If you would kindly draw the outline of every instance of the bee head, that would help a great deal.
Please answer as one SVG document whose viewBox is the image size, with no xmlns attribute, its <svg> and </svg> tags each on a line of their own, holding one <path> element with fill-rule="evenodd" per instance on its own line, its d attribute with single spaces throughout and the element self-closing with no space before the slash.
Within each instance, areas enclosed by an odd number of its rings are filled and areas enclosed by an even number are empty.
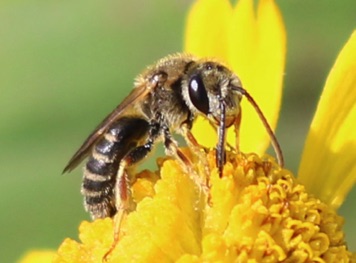
<svg viewBox="0 0 356 263">
<path fill-rule="evenodd" d="M 242 95 L 238 89 L 242 87 L 241 82 L 236 75 L 224 66 L 216 62 L 206 61 L 201 62 L 193 62 L 189 65 L 184 78 L 182 88 L 183 97 L 186 103 L 192 112 L 205 116 L 209 119 L 211 123 L 217 126 L 221 125 L 221 121 L 225 123 L 225 127 L 228 127 L 232 125 L 238 116 L 240 111 L 240 102 Z M 225 114 L 221 114 L 223 110 Z"/>
</svg>

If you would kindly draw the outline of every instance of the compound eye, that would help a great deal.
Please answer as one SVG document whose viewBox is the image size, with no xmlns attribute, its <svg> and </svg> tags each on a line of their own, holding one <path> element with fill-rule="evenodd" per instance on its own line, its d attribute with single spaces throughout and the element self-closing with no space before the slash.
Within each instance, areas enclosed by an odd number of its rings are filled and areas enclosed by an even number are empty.
<svg viewBox="0 0 356 263">
<path fill-rule="evenodd" d="M 189 96 L 192 103 L 198 110 L 207 115 L 209 112 L 209 101 L 205 86 L 200 75 L 194 75 L 191 79 L 189 83 Z"/>
</svg>

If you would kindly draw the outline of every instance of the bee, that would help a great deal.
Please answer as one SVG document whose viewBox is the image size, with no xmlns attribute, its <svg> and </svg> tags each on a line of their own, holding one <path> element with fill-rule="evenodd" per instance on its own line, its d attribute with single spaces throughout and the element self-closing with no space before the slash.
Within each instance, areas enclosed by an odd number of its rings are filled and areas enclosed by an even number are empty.
<svg viewBox="0 0 356 263">
<path fill-rule="evenodd" d="M 84 196 L 85 209 L 90 213 L 93 219 L 108 217 L 112 217 L 117 213 L 127 213 L 132 209 L 130 199 L 130 181 L 131 177 L 128 170 L 146 157 L 158 141 L 162 141 L 167 155 L 173 156 L 184 163 L 189 165 L 189 161 L 180 150 L 177 143 L 173 138 L 173 134 L 181 134 L 185 139 L 188 145 L 195 147 L 200 147 L 190 130 L 196 117 L 200 115 L 207 119 L 211 125 L 217 129 L 218 139 L 216 146 L 216 164 L 221 178 L 224 163 L 226 139 L 226 129 L 234 125 L 237 135 L 241 117 L 240 102 L 242 97 L 246 97 L 256 110 L 271 138 L 279 164 L 283 166 L 283 156 L 277 140 L 264 115 L 252 97 L 242 86 L 240 79 L 224 65 L 214 60 L 204 59 L 199 59 L 191 55 L 183 54 L 175 54 L 166 57 L 151 65 L 136 78 L 133 90 L 102 122 L 89 136 L 70 160 L 63 172 L 70 172 L 86 158 L 88 159 L 85 167 L 81 192 Z"/>
</svg>

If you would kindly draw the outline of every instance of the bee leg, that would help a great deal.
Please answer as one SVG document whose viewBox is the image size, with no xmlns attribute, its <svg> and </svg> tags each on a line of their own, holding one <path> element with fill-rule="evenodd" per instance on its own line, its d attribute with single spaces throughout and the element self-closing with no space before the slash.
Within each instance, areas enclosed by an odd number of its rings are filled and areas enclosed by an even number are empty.
<svg viewBox="0 0 356 263">
<path fill-rule="evenodd" d="M 197 173 L 194 169 L 194 166 L 190 160 L 178 147 L 177 141 L 173 140 L 173 139 L 169 130 L 168 127 L 162 127 L 164 136 L 164 145 L 166 149 L 166 154 L 172 156 L 176 157 L 176 158 L 182 165 L 186 170 L 185 172 L 189 175 L 199 188 L 204 190 L 204 192 L 207 192 L 207 188 L 206 185 L 202 179 Z"/>
<path fill-rule="evenodd" d="M 239 135 L 241 119 L 241 108 L 240 111 L 234 123 L 234 128 L 236 136 L 235 138 L 236 138 L 235 148 L 236 152 L 240 153 L 238 152 L 240 151 L 239 146 Z M 230 144 L 229 146 L 231 147 Z"/>
<path fill-rule="evenodd" d="M 104 262 L 116 246 L 119 240 L 120 229 L 124 218 L 133 208 L 133 204 L 131 194 L 130 181 L 128 175 L 126 171 L 128 167 L 137 163 L 145 157 L 146 157 L 153 147 L 157 137 L 159 129 L 159 125 L 154 124 L 150 125 L 149 134 L 145 144 L 138 146 L 134 148 L 124 156 L 120 162 L 119 167 L 117 174 L 117 178 L 115 186 L 115 201 L 117 213 L 114 218 L 114 239 L 110 249 L 104 256 Z"/>
<path fill-rule="evenodd" d="M 182 134 L 185 139 L 186 143 L 187 143 L 189 148 L 193 150 L 194 154 L 198 157 L 200 163 L 201 161 L 205 175 L 205 176 L 206 184 L 205 182 L 206 187 L 210 188 L 210 173 L 211 173 L 210 169 L 205 150 L 205 148 L 200 145 L 197 141 L 195 137 L 192 133 L 187 123 L 183 123 L 181 127 Z"/>
<path fill-rule="evenodd" d="M 114 233 L 113 242 L 110 248 L 106 253 L 103 258 L 104 261 L 106 261 L 108 257 L 115 248 L 119 240 L 119 236 L 122 222 L 132 208 L 133 204 L 131 197 L 130 185 L 130 181 L 127 174 L 125 168 L 127 164 L 120 162 L 120 167 L 118 173 L 118 177 L 116 183 L 115 191 L 116 207 L 117 212 L 114 218 Z"/>
</svg>

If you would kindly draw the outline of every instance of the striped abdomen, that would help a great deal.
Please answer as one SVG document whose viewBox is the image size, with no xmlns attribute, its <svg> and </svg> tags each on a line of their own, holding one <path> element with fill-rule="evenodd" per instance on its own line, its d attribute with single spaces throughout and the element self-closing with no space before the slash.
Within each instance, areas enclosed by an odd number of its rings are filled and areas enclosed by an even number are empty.
<svg viewBox="0 0 356 263">
<path fill-rule="evenodd" d="M 137 146 L 138 142 L 145 138 L 148 130 L 148 124 L 146 120 L 127 117 L 123 117 L 114 123 L 100 140 L 94 146 L 91 154 L 84 170 L 84 177 L 81 191 L 84 196 L 84 203 L 86 210 L 91 213 L 92 219 L 112 216 L 116 213 L 115 198 L 115 186 L 118 168 L 121 160 L 125 155 Z"/>
</svg>

